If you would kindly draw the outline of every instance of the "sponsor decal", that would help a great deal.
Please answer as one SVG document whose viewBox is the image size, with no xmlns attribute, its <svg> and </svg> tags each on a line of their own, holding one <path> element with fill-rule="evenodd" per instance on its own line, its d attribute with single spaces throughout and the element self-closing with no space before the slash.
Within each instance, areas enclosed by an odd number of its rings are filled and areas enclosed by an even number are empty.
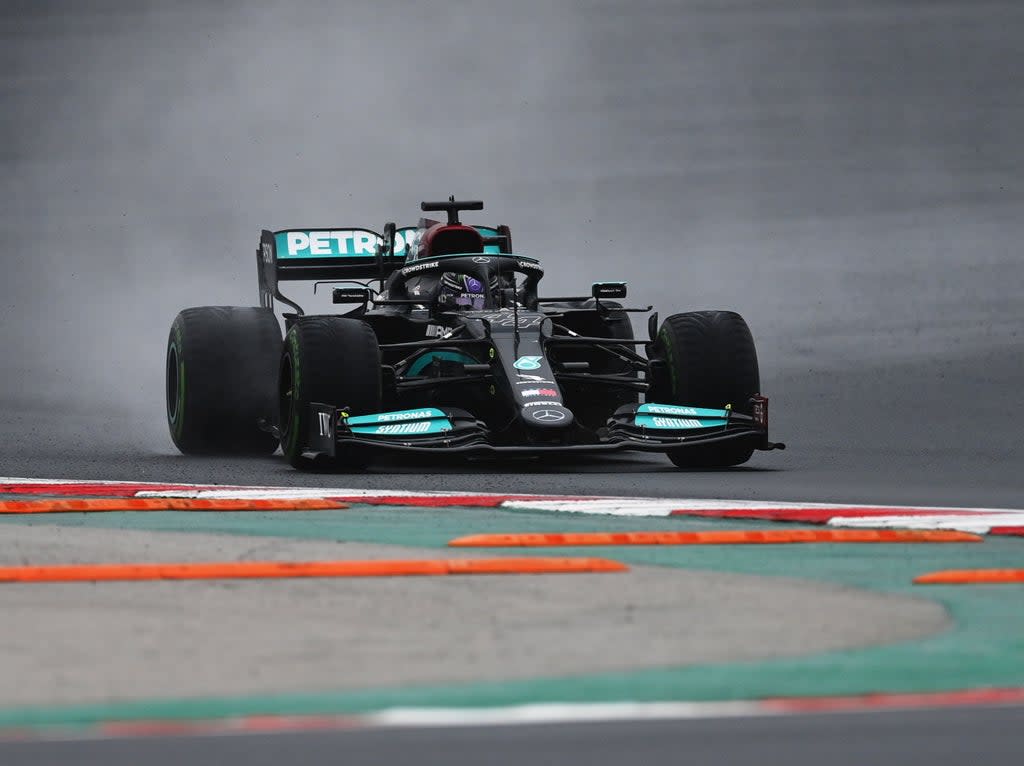
<svg viewBox="0 0 1024 766">
<path fill-rule="evenodd" d="M 523 404 L 524 407 L 547 406 L 554 406 L 559 407 L 563 406 L 561 402 L 555 401 L 536 401 L 532 402 L 527 402 Z"/>
<path fill-rule="evenodd" d="M 524 270 L 543 271 L 542 267 L 538 264 L 527 261 L 522 260 L 518 260 L 517 264 L 519 268 Z"/>
<path fill-rule="evenodd" d="M 492 324 L 507 327 L 517 326 L 522 329 L 540 325 L 547 317 L 542 314 L 537 314 L 524 311 L 518 312 L 518 324 L 516 325 L 516 313 L 509 309 L 504 309 L 497 312 L 482 315 L 480 318 L 485 320 Z"/>
<path fill-rule="evenodd" d="M 404 423 L 394 423 L 377 426 L 375 434 L 407 434 L 424 433 L 429 432 L 432 428 L 432 424 L 430 420 Z"/>
<path fill-rule="evenodd" d="M 541 356 L 521 356 L 514 362 L 513 367 L 518 370 L 534 370 L 542 368 L 540 362 L 542 358 Z"/>
<path fill-rule="evenodd" d="M 407 275 L 434 268 L 436 268 L 440 265 L 438 261 L 431 261 L 427 262 L 421 263 L 406 267 L 401 270 L 402 275 Z"/>
<path fill-rule="evenodd" d="M 491 262 L 491 258 L 484 256 L 476 256 L 472 258 L 472 262 L 479 264 L 486 264 Z"/>
<path fill-rule="evenodd" d="M 448 331 L 444 326 L 432 324 L 427 324 L 425 335 L 428 338 L 434 337 L 435 338 L 442 337 Z"/>
<path fill-rule="evenodd" d="M 349 426 L 372 426 L 378 423 L 432 419 L 445 419 L 445 414 L 442 410 L 435 408 L 422 408 L 420 409 L 370 414 L 349 417 L 346 421 Z"/>
<path fill-rule="evenodd" d="M 534 389 L 525 389 L 519 392 L 523 397 L 538 396 L 555 397 L 559 396 L 559 392 L 555 389 L 547 388 L 538 388 Z"/>
<path fill-rule="evenodd" d="M 273 263 L 273 248 L 269 242 L 262 242 L 261 245 L 262 252 L 262 256 L 264 263 L 269 264 Z"/>
<path fill-rule="evenodd" d="M 331 432 L 331 414 L 327 412 L 318 412 L 319 428 L 319 435 L 322 437 L 330 436 Z"/>
<path fill-rule="evenodd" d="M 723 417 L 708 417 L 700 415 L 700 419 L 694 418 L 678 418 L 638 413 L 635 417 L 635 426 L 658 429 L 673 429 L 677 430 L 690 429 L 704 429 L 725 426 L 728 421 Z"/>
<path fill-rule="evenodd" d="M 645 411 L 649 413 L 678 416 L 695 416 L 698 414 L 696 409 L 691 407 L 682 407 L 663 405 L 656 405 L 652 404 L 647 406 Z"/>
<path fill-rule="evenodd" d="M 377 234 L 371 231 L 360 229 L 338 229 L 336 230 L 296 230 L 277 233 L 275 237 L 279 257 L 290 258 L 321 257 L 343 257 L 374 256 L 381 240 Z"/>
<path fill-rule="evenodd" d="M 347 421 L 352 432 L 357 434 L 386 435 L 421 434 L 445 432 L 452 430 L 452 424 L 443 411 L 436 408 L 426 408 L 419 410 L 412 410 L 351 417 Z"/>
<path fill-rule="evenodd" d="M 416 420 L 434 417 L 434 409 L 428 409 L 424 410 L 389 413 L 385 413 L 377 415 L 377 422 L 399 421 L 410 420 Z"/>
<path fill-rule="evenodd" d="M 767 397 L 756 395 L 753 400 L 752 416 L 755 422 L 762 429 L 767 430 L 768 426 L 768 401 Z"/>
<path fill-rule="evenodd" d="M 558 422 L 563 421 L 566 417 L 566 413 L 559 410 L 550 410 L 546 409 L 531 412 L 530 415 L 535 421 L 542 422 Z"/>
<path fill-rule="evenodd" d="M 637 415 L 648 414 L 666 415 L 676 417 L 721 418 L 728 418 L 727 410 L 692 406 L 651 403 L 646 403 L 639 406 L 637 410 Z"/>
<path fill-rule="evenodd" d="M 530 389 L 524 389 L 519 392 L 523 397 L 527 397 L 542 396 L 542 390 L 538 388 L 532 388 Z M 557 393 L 552 392 L 552 394 L 545 394 L 549 396 L 553 395 L 557 395 Z"/>
<path fill-rule="evenodd" d="M 520 373 L 517 376 L 516 385 L 523 385 L 548 384 L 555 384 L 554 380 L 544 378 L 540 376 L 530 374 Z"/>
<path fill-rule="evenodd" d="M 664 428 L 701 428 L 703 425 L 701 421 L 693 419 L 686 419 L 659 417 L 654 416 L 653 421 L 655 427 Z"/>
</svg>

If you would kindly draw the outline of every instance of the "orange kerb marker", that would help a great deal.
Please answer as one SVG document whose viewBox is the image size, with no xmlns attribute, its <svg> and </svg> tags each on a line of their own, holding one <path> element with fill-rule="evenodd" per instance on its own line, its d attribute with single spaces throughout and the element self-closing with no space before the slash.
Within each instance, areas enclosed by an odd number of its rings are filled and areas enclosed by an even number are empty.
<svg viewBox="0 0 1024 766">
<path fill-rule="evenodd" d="M 913 583 L 918 584 L 991 584 L 1024 583 L 1024 569 L 977 569 L 975 570 L 945 570 L 928 573 L 914 578 Z"/>
<path fill-rule="evenodd" d="M 950 530 L 838 529 L 780 529 L 751 531 L 733 530 L 688 532 L 670 531 L 495 534 L 472 535 L 453 539 L 447 544 L 452 547 L 538 547 L 561 546 L 641 545 L 704 545 L 739 544 L 848 543 L 982 542 L 983 537 L 974 534 Z"/>
<path fill-rule="evenodd" d="M 238 562 L 100 564 L 0 567 L 0 583 L 27 582 L 74 582 L 231 579 L 258 579 L 453 575 L 472 574 L 546 574 L 629 571 L 627 566 L 615 561 L 596 558 L 501 558 L 470 560 L 372 560 L 281 562 Z"/>
<path fill-rule="evenodd" d="M 0 514 L 86 513 L 95 512 L 146 511 L 281 511 L 330 510 L 344 509 L 350 506 L 346 503 L 322 499 L 233 499 L 137 498 L 105 499 L 92 498 L 86 499 L 10 501 L 0 501 Z"/>
</svg>

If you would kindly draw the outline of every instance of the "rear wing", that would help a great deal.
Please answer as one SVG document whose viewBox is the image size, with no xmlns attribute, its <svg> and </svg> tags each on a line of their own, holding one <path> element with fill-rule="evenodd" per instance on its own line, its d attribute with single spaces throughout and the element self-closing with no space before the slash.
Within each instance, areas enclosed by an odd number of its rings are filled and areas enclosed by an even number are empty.
<svg viewBox="0 0 1024 766">
<path fill-rule="evenodd" d="M 311 228 L 274 231 L 262 230 L 257 252 L 260 305 L 271 309 L 275 298 L 301 312 L 297 305 L 281 294 L 278 284 L 283 281 L 345 280 L 383 280 L 403 265 L 405 258 L 405 243 L 396 251 L 396 224 L 388 223 L 383 234 L 364 228 Z"/>
<path fill-rule="evenodd" d="M 385 280 L 405 263 L 407 257 L 415 257 L 421 227 L 396 227 L 395 223 L 387 223 L 382 234 L 365 228 L 308 228 L 273 231 L 263 229 L 257 251 L 258 278 L 261 307 L 272 308 L 276 299 L 302 313 L 302 309 L 279 291 L 279 281 L 349 280 Z M 507 226 L 490 227 L 476 226 L 485 239 L 484 252 L 511 252 L 511 236 Z"/>
</svg>

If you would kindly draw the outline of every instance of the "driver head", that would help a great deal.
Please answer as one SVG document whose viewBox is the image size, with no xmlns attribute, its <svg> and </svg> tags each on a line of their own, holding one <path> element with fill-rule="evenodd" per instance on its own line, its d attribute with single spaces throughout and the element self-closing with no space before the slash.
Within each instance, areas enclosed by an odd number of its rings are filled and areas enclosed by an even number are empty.
<svg viewBox="0 0 1024 766">
<path fill-rule="evenodd" d="M 486 291 L 483 282 L 479 279 L 473 276 L 449 272 L 445 272 L 441 279 L 439 301 L 442 305 L 477 310 L 485 309 L 486 299 Z M 493 277 L 489 288 L 493 290 L 497 288 L 497 278 Z"/>
</svg>

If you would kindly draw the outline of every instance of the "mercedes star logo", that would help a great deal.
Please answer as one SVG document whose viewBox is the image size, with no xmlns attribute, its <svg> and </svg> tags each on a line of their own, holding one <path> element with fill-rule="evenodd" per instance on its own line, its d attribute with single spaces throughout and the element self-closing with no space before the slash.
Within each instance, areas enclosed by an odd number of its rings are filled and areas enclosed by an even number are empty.
<svg viewBox="0 0 1024 766">
<path fill-rule="evenodd" d="M 475 263 L 481 264 L 490 263 L 491 258 L 483 256 L 476 256 L 471 260 Z"/>
<path fill-rule="evenodd" d="M 566 416 L 565 413 L 557 410 L 544 409 L 530 413 L 534 420 L 542 422 L 558 422 L 564 420 Z"/>
</svg>

